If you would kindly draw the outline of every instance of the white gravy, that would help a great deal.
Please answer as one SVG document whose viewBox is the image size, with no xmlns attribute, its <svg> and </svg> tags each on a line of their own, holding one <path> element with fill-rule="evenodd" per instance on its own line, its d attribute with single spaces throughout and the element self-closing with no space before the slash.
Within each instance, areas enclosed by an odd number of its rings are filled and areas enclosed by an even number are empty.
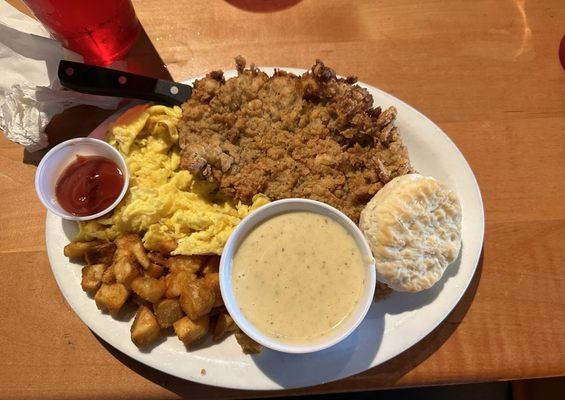
<svg viewBox="0 0 565 400">
<path fill-rule="evenodd" d="M 269 336 L 290 344 L 306 344 L 323 338 L 342 323 L 351 314 L 362 293 L 365 277 L 363 256 L 355 240 L 344 227 L 330 217 L 311 212 L 288 212 L 276 216 L 265 221 L 256 227 L 244 238 L 233 259 L 232 276 L 235 299 L 244 316 L 259 330 Z"/>
</svg>

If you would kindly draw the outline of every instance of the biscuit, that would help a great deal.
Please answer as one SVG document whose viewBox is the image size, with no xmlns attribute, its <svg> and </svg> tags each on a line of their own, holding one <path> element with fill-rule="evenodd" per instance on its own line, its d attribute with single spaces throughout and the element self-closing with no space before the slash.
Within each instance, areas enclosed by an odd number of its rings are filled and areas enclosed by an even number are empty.
<svg viewBox="0 0 565 400">
<path fill-rule="evenodd" d="M 461 247 L 461 227 L 462 213 L 460 204 L 456 194 L 436 179 L 416 174 L 407 174 L 394 179 L 387 184 L 374 196 L 361 213 L 359 226 L 364 233 L 371 247 L 376 263 L 377 279 L 397 291 L 416 292 L 430 288 L 439 280 L 448 266 L 457 258 Z"/>
</svg>

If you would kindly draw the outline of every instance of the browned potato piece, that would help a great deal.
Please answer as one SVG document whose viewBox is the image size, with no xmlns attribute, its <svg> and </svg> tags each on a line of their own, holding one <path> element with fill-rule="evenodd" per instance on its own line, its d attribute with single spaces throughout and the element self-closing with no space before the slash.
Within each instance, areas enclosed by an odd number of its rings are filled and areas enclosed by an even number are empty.
<svg viewBox="0 0 565 400">
<path fill-rule="evenodd" d="M 167 258 L 160 253 L 156 252 L 149 252 L 147 255 L 151 262 L 161 266 L 165 266 L 167 261 Z"/>
<path fill-rule="evenodd" d="M 103 264 L 110 265 L 113 260 L 116 247 L 113 243 L 109 242 L 99 244 L 91 247 L 86 250 L 84 255 L 85 259 L 88 264 Z"/>
<path fill-rule="evenodd" d="M 218 316 L 214 330 L 213 335 L 213 340 L 218 341 L 222 339 L 222 337 L 228 333 L 236 331 L 238 328 L 231 316 L 227 313 L 222 313 L 218 315 Z"/>
<path fill-rule="evenodd" d="M 137 311 L 136 315 L 130 330 L 133 343 L 138 347 L 143 348 L 158 340 L 161 334 L 159 325 L 155 316 L 148 307 L 140 306 Z"/>
<path fill-rule="evenodd" d="M 112 265 L 110 265 L 105 271 L 103 274 L 102 278 L 102 282 L 105 283 L 109 284 L 110 283 L 114 283 L 116 280 L 115 272 L 114 270 L 114 266 Z"/>
<path fill-rule="evenodd" d="M 85 254 L 86 250 L 94 246 L 98 245 L 102 243 L 101 241 L 91 241 L 87 242 L 74 242 L 70 243 L 64 247 L 64 255 L 69 258 L 76 259 L 83 258 Z"/>
<path fill-rule="evenodd" d="M 148 268 L 145 269 L 145 274 L 153 278 L 160 278 L 165 272 L 165 268 L 162 266 L 155 263 L 151 262 Z"/>
<path fill-rule="evenodd" d="M 161 328 L 167 328 L 173 325 L 177 321 L 185 316 L 181 308 L 178 300 L 174 299 L 164 299 L 156 303 L 155 303 L 153 307 L 155 315 L 159 324 Z"/>
<path fill-rule="evenodd" d="M 137 234 L 132 233 L 128 234 L 122 235 L 115 240 L 116 245 L 118 249 L 123 250 L 133 257 L 144 269 L 149 267 L 151 262 L 147 255 L 144 247 L 140 237 Z"/>
<path fill-rule="evenodd" d="M 207 275 L 211 273 L 219 273 L 219 269 L 220 257 L 215 255 L 209 257 L 203 269 L 202 268 L 202 273 L 203 275 Z"/>
<path fill-rule="evenodd" d="M 81 283 L 82 289 L 86 292 L 92 292 L 98 290 L 102 283 L 102 278 L 106 268 L 106 264 L 96 264 L 92 265 L 86 266 L 82 268 L 82 279 Z"/>
<path fill-rule="evenodd" d="M 200 269 L 203 263 L 204 259 L 202 256 L 188 256 L 180 255 L 171 257 L 167 261 L 167 266 L 172 273 L 183 271 L 196 274 Z"/>
<path fill-rule="evenodd" d="M 153 244 L 152 246 L 152 250 L 156 250 L 163 254 L 168 255 L 177 248 L 177 244 L 176 240 L 171 238 L 172 239 L 165 240 L 161 242 Z"/>
<path fill-rule="evenodd" d="M 138 237 L 137 238 L 138 240 L 132 243 L 130 247 L 130 249 L 135 258 L 140 265 L 145 269 L 149 268 L 151 261 L 148 257 L 143 246 L 142 240 Z"/>
<path fill-rule="evenodd" d="M 261 352 L 263 347 L 262 345 L 258 343 L 253 340 L 243 332 L 238 329 L 235 332 L 235 336 L 237 341 L 241 347 L 244 353 L 249 354 L 256 354 Z"/>
<path fill-rule="evenodd" d="M 157 302 L 164 294 L 166 290 L 166 286 L 164 280 L 161 280 L 149 277 L 136 277 L 131 283 L 131 289 L 139 296 L 143 299 L 153 303 Z"/>
<path fill-rule="evenodd" d="M 205 315 L 200 318 L 194 321 L 187 317 L 186 316 L 176 321 L 173 325 L 174 330 L 177 336 L 185 345 L 189 345 L 199 339 L 205 336 L 209 329 L 209 315 Z"/>
<path fill-rule="evenodd" d="M 179 299 L 181 307 L 186 314 L 194 321 L 204 315 L 209 313 L 215 302 L 215 296 L 214 291 L 207 286 L 203 279 L 198 279 L 187 284 L 187 286 L 182 288 L 180 299 Z"/>
<path fill-rule="evenodd" d="M 219 273 L 215 273 L 209 272 L 211 273 L 206 274 L 203 279 L 207 286 L 214 292 L 215 296 L 215 301 L 213 307 L 218 307 L 224 304 L 221 293 L 219 281 Z"/>
<path fill-rule="evenodd" d="M 116 279 L 117 283 L 122 283 L 128 287 L 130 286 L 132 281 L 136 278 L 141 275 L 139 270 L 133 261 L 127 256 L 121 256 L 115 259 L 114 263 L 112 265 L 114 268 L 114 272 Z"/>
<path fill-rule="evenodd" d="M 108 310 L 112 316 L 116 317 L 122 307 L 128 299 L 130 292 L 124 285 L 119 283 L 109 284 L 105 284 L 103 283 L 96 293 L 95 298 L 96 305 L 101 310 Z"/>
<path fill-rule="evenodd" d="M 189 273 L 185 271 L 182 271 L 174 273 L 168 274 L 166 277 L 166 283 L 167 289 L 164 297 L 171 298 L 175 298 L 181 295 L 182 288 L 187 286 L 191 282 L 197 279 L 196 275 L 193 273 Z"/>
<path fill-rule="evenodd" d="M 128 234 L 123 234 L 119 236 L 115 239 L 115 243 L 118 248 L 121 249 L 129 249 L 132 244 L 137 242 L 141 240 L 140 239 L 139 236 L 135 233 L 126 233 Z"/>
</svg>

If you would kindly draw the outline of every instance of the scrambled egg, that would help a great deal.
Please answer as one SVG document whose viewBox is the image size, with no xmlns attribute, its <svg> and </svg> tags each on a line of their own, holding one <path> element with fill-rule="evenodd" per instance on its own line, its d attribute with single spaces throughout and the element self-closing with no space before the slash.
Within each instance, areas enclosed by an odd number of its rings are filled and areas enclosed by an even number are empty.
<svg viewBox="0 0 565 400">
<path fill-rule="evenodd" d="M 251 206 L 235 202 L 219 193 L 214 184 L 194 178 L 188 171 L 179 169 L 180 163 L 177 124 L 182 114 L 179 107 L 152 106 L 146 109 L 132 121 L 125 124 L 116 124 L 110 129 L 108 141 L 125 156 L 129 171 L 130 180 L 128 194 L 110 216 L 79 223 L 80 231 L 76 240 L 108 239 L 112 240 L 121 233 L 134 232 L 143 234 L 143 243 L 148 250 L 159 250 L 164 242 L 176 242 L 176 248 L 171 254 L 220 254 L 229 236 L 237 224 L 255 208 L 268 203 L 268 199 L 261 195 L 256 195 Z"/>
</svg>

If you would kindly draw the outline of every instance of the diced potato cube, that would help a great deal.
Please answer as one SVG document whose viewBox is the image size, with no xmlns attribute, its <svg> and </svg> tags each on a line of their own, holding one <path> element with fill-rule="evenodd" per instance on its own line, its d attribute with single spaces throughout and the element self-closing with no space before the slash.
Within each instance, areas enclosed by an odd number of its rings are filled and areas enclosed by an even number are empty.
<svg viewBox="0 0 565 400">
<path fill-rule="evenodd" d="M 167 261 L 167 258 L 160 253 L 156 252 L 149 252 L 147 255 L 151 262 L 161 266 L 165 266 Z"/>
<path fill-rule="evenodd" d="M 256 354 L 261 352 L 263 347 L 262 345 L 258 343 L 253 340 L 242 331 L 238 329 L 235 332 L 235 336 L 237 341 L 241 347 L 244 353 L 249 354 Z"/>
<path fill-rule="evenodd" d="M 146 269 L 150 266 L 151 262 L 147 255 L 141 239 L 137 238 L 139 240 L 133 243 L 132 242 L 130 249 L 138 263 L 145 269 Z"/>
<path fill-rule="evenodd" d="M 158 251 L 163 254 L 168 255 L 177 248 L 177 243 L 175 239 L 171 238 L 157 243 L 153 243 L 151 249 L 154 250 Z"/>
<path fill-rule="evenodd" d="M 115 270 L 114 272 L 114 267 L 115 266 L 111 265 L 104 271 L 102 278 L 102 282 L 107 284 L 112 283 L 114 283 L 116 281 Z"/>
<path fill-rule="evenodd" d="M 153 278 L 160 278 L 165 272 L 165 268 L 162 266 L 155 263 L 151 262 L 148 268 L 145 269 L 145 275 L 149 276 Z"/>
<path fill-rule="evenodd" d="M 141 275 L 140 271 L 132 260 L 127 256 L 120 256 L 119 258 L 117 257 L 112 265 L 114 268 L 115 277 L 117 282 L 125 285 L 128 287 L 130 286 L 132 281 L 137 277 Z"/>
<path fill-rule="evenodd" d="M 215 301 L 213 307 L 218 307 L 224 304 L 221 293 L 219 281 L 219 273 L 212 273 L 212 272 L 205 275 L 203 279 L 207 286 L 214 292 L 215 296 Z"/>
<path fill-rule="evenodd" d="M 205 266 L 203 267 L 202 272 L 203 275 L 207 275 L 211 273 L 219 273 L 219 269 L 220 257 L 215 255 L 214 256 L 210 256 L 206 262 Z"/>
<path fill-rule="evenodd" d="M 205 336 L 209 329 L 209 317 L 206 315 L 196 320 L 192 320 L 186 316 L 176 321 L 173 325 L 174 330 L 177 336 L 185 345 L 189 345 L 201 338 Z"/>
<path fill-rule="evenodd" d="M 136 243 L 140 240 L 139 236 L 135 233 L 126 233 L 128 234 L 123 234 L 117 237 L 114 241 L 119 250 L 120 249 L 129 249 L 132 244 Z"/>
<path fill-rule="evenodd" d="M 82 279 L 81 283 L 82 289 L 86 292 L 93 292 L 99 289 L 102 283 L 102 278 L 106 268 L 107 268 L 105 264 L 97 264 L 93 265 L 86 266 L 82 268 Z"/>
<path fill-rule="evenodd" d="M 122 307 L 128 299 L 130 292 L 124 285 L 119 283 L 109 284 L 105 284 L 103 283 L 96 293 L 95 300 L 97 307 L 101 310 L 108 310 L 112 316 L 116 317 Z"/>
<path fill-rule="evenodd" d="M 86 250 L 84 255 L 85 259 L 88 264 L 103 264 L 110 265 L 113 260 L 116 247 L 113 243 L 109 242 L 104 243 L 100 244 L 91 247 Z"/>
<path fill-rule="evenodd" d="M 136 277 L 131 283 L 131 289 L 139 296 L 143 299 L 148 301 L 154 303 L 161 299 L 164 294 L 166 290 L 166 286 L 164 280 L 161 280 L 149 277 Z"/>
<path fill-rule="evenodd" d="M 177 321 L 183 317 L 184 317 L 184 313 L 181 308 L 178 300 L 174 299 L 164 299 L 154 304 L 153 308 L 158 322 L 161 328 L 167 328 L 173 325 Z"/>
<path fill-rule="evenodd" d="M 74 242 L 70 243 L 64 247 L 64 255 L 69 258 L 73 259 L 77 259 L 84 258 L 86 251 L 90 248 L 94 246 L 98 245 L 102 243 L 101 241 L 90 241 L 88 242 Z"/>
<path fill-rule="evenodd" d="M 137 312 L 130 330 L 133 343 L 138 347 L 142 348 L 147 346 L 159 339 L 161 335 L 160 327 L 155 316 L 148 307 L 140 306 Z"/>
<path fill-rule="evenodd" d="M 215 296 L 214 291 L 207 286 L 203 279 L 198 279 L 187 284 L 187 286 L 182 288 L 180 299 L 180 306 L 190 319 L 195 320 L 206 314 L 208 314 L 212 308 L 215 302 Z"/>
<path fill-rule="evenodd" d="M 148 257 L 140 237 L 136 234 L 131 233 L 119 236 L 115 241 L 116 245 L 118 249 L 124 252 L 120 254 L 127 254 L 131 256 L 135 260 L 144 268 L 148 268 L 151 262 Z"/>
<path fill-rule="evenodd" d="M 204 257 L 200 256 L 190 256 L 180 255 L 171 257 L 167 261 L 167 266 L 172 273 L 183 271 L 196 274 L 200 269 L 204 261 Z"/>
<path fill-rule="evenodd" d="M 227 313 L 220 313 L 217 318 L 216 323 L 213 334 L 213 341 L 219 341 L 228 333 L 236 331 L 238 328 L 231 316 Z"/>
<path fill-rule="evenodd" d="M 167 289 L 164 297 L 171 298 L 175 298 L 181 295 L 182 288 L 187 286 L 191 282 L 197 279 L 196 275 L 193 273 L 189 273 L 185 271 L 179 271 L 181 272 L 172 273 L 166 276 L 166 281 Z"/>
</svg>

